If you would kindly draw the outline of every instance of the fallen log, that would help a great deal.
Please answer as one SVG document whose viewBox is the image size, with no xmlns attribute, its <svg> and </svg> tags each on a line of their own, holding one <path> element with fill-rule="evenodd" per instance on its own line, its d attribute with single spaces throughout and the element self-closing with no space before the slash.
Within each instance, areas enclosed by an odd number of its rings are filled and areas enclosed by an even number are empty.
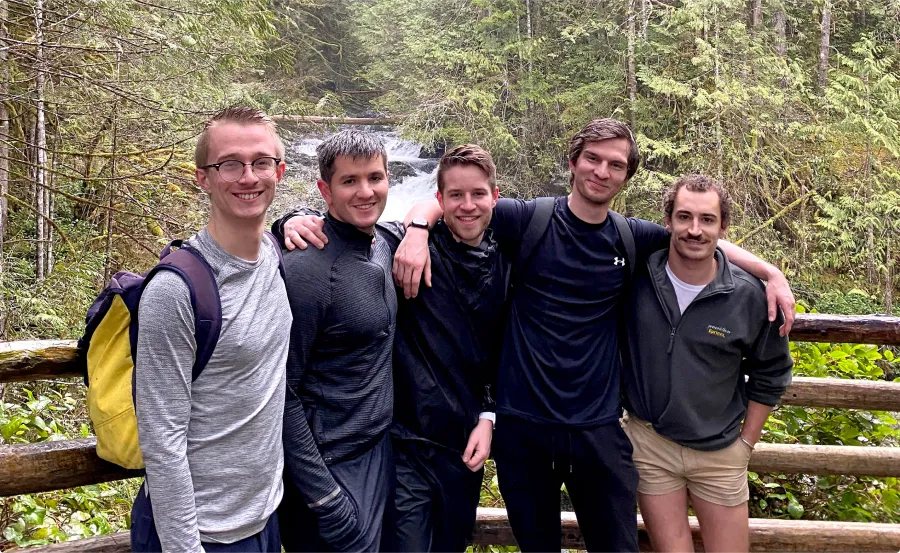
<svg viewBox="0 0 900 553">
<path fill-rule="evenodd" d="M 875 552 L 894 553 L 900 549 L 900 525 L 890 524 L 766 519 L 750 519 L 750 550 L 756 552 L 782 551 L 787 552 L 807 552 L 814 551 L 826 553 Z M 516 543 L 509 525 L 505 509 L 479 508 L 473 541 L 475 545 L 512 546 Z M 42 553 L 125 553 L 130 551 L 128 535 L 125 531 L 115 534 L 48 546 L 28 549 Z M 574 513 L 562 512 L 561 517 L 561 547 L 569 549 L 585 549 Z M 640 551 L 651 551 L 645 526 L 639 515 L 638 520 Z M 690 517 L 691 531 L 698 551 L 703 551 L 699 527 L 696 518 Z"/>
<path fill-rule="evenodd" d="M 128 470 L 98 458 L 95 450 L 96 442 L 94 438 L 45 442 L 32 444 L 14 445 L 7 445 L 0 447 L 0 496 L 6 497 L 15 495 L 64 489 L 139 476 L 141 471 Z"/>
<path fill-rule="evenodd" d="M 270 117 L 277 122 L 307 123 L 322 124 L 372 125 L 392 125 L 398 123 L 398 119 L 394 118 L 350 117 L 322 116 L 279 115 L 275 115 Z"/>
</svg>

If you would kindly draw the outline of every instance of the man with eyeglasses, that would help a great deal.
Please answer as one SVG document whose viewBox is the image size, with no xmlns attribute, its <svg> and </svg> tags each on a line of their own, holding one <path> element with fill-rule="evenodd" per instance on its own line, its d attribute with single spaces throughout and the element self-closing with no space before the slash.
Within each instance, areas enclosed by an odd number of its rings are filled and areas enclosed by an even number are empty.
<svg viewBox="0 0 900 553">
<path fill-rule="evenodd" d="M 292 318 L 284 282 L 280 275 L 278 246 L 264 236 L 265 214 L 285 170 L 284 149 L 271 119 L 259 110 L 238 106 L 216 113 L 206 124 L 195 149 L 196 182 L 210 197 L 210 214 L 206 227 L 185 242 L 212 268 L 220 298 L 222 327 L 215 348 L 202 373 L 194 380 L 192 374 L 197 355 L 192 291 L 177 273 L 162 271 L 148 283 L 141 299 L 134 389 L 140 447 L 146 467 L 146 478 L 132 508 L 131 546 L 133 551 L 200 552 L 207 551 L 281 552 L 281 545 L 276 510 L 283 496 L 282 472 L 283 468 L 282 424 L 285 395 L 285 367 Z"/>
</svg>

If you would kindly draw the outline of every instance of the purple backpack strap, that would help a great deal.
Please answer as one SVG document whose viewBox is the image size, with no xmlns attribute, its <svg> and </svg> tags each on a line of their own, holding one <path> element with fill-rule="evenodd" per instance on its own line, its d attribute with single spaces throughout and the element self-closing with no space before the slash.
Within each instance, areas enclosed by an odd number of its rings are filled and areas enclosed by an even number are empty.
<svg viewBox="0 0 900 553">
<path fill-rule="evenodd" d="M 212 269 L 203 257 L 190 247 L 182 247 L 180 239 L 172 242 L 162 251 L 160 263 L 147 274 L 148 282 L 159 270 L 169 270 L 178 273 L 188 286 L 195 319 L 195 337 L 197 348 L 195 362 L 192 369 L 192 381 L 196 380 L 207 364 L 219 339 L 222 322 L 221 302 L 218 289 Z M 172 246 L 180 248 L 172 251 Z"/>
</svg>

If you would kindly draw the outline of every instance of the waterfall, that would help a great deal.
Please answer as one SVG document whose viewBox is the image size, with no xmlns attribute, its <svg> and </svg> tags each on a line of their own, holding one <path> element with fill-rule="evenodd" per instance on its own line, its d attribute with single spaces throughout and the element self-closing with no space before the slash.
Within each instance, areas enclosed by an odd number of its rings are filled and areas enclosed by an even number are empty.
<svg viewBox="0 0 900 553">
<path fill-rule="evenodd" d="M 380 221 L 402 220 L 410 208 L 417 202 L 433 198 L 436 190 L 436 177 L 437 159 L 429 157 L 422 157 L 422 145 L 403 139 L 395 131 L 371 131 L 376 134 L 383 140 L 387 153 L 390 177 L 390 186 L 386 207 Z M 318 169 L 315 148 L 328 136 L 320 134 L 314 135 L 309 134 L 296 137 L 287 147 L 286 158 L 288 169 L 285 180 L 294 185 L 279 188 L 278 205 L 287 207 L 306 204 L 321 208 L 319 194 L 315 186 L 315 181 L 318 177 Z M 282 214 L 275 208 L 276 216 Z"/>
</svg>

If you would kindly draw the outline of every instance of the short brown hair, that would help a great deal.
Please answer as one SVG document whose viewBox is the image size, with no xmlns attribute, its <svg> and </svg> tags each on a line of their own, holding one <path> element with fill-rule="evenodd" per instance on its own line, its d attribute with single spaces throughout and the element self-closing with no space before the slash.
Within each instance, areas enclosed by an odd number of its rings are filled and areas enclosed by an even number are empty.
<svg viewBox="0 0 900 553">
<path fill-rule="evenodd" d="M 208 163 L 207 159 L 209 148 L 209 130 L 220 122 L 228 122 L 246 125 L 252 125 L 256 124 L 263 125 L 268 129 L 276 140 L 276 153 L 278 158 L 284 158 L 285 148 L 277 132 L 277 125 L 266 113 L 261 110 L 247 106 L 233 106 L 222 109 L 210 117 L 204 124 L 195 149 L 195 164 L 198 168 Z"/>
<path fill-rule="evenodd" d="M 730 195 L 722 182 L 704 175 L 698 174 L 689 174 L 681 177 L 675 181 L 665 190 L 663 198 L 663 210 L 666 216 L 671 218 L 673 212 L 675 200 L 678 192 L 681 188 L 685 188 L 690 191 L 695 192 L 705 192 L 711 190 L 715 191 L 719 197 L 721 226 L 724 230 L 730 223 L 731 200 Z"/>
<path fill-rule="evenodd" d="M 630 179 L 638 169 L 640 162 L 640 152 L 631 129 L 624 123 L 610 118 L 600 118 L 592 121 L 579 131 L 570 141 L 568 156 L 569 162 L 576 163 L 586 144 L 592 142 L 597 142 L 605 140 L 623 138 L 629 142 L 629 150 L 627 162 L 627 173 L 626 180 Z"/>
<path fill-rule="evenodd" d="M 360 159 L 370 160 L 380 156 L 382 161 L 385 173 L 388 173 L 387 151 L 381 138 L 376 134 L 372 132 L 354 129 L 347 129 L 330 136 L 317 146 L 316 151 L 321 179 L 330 185 L 335 173 L 335 166 L 338 156 L 346 156 L 355 160 Z"/>
<path fill-rule="evenodd" d="M 452 167 L 469 165 L 476 166 L 484 172 L 488 179 L 492 192 L 496 187 L 496 166 L 489 152 L 480 146 L 472 144 L 463 144 L 452 149 L 445 153 L 441 158 L 438 165 L 437 180 L 438 190 L 442 193 L 444 188 L 443 173 Z"/>
</svg>

